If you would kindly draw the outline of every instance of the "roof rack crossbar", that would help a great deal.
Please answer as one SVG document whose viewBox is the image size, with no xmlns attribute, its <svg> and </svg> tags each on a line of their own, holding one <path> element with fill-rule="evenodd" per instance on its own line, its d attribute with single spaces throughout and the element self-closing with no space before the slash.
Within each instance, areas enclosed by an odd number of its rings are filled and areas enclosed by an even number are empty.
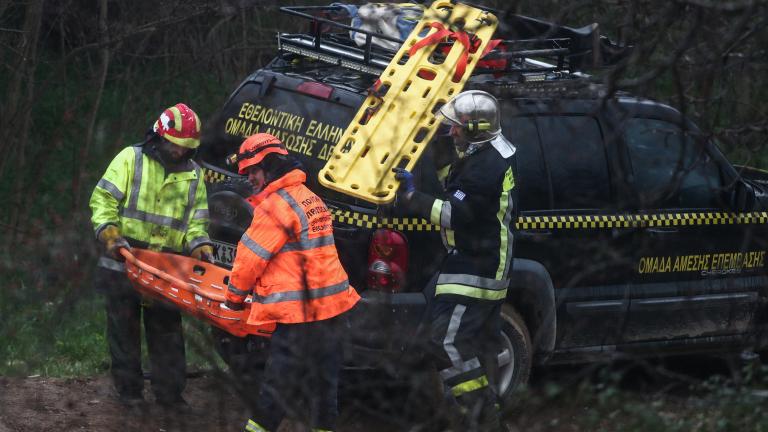
<svg viewBox="0 0 768 432">
<path fill-rule="evenodd" d="M 278 33 L 278 50 L 291 53 L 374 75 L 380 75 L 389 64 L 397 52 L 374 44 L 374 38 L 402 44 L 402 39 L 354 27 L 327 17 L 337 16 L 341 19 L 348 19 L 349 15 L 346 9 L 340 6 L 285 6 L 278 8 L 281 12 L 309 20 L 311 30 L 307 33 Z M 503 59 L 509 60 L 504 68 L 494 72 L 523 73 L 559 72 L 568 74 L 571 68 L 571 61 L 586 53 L 574 52 L 573 39 L 566 37 L 541 37 L 542 38 L 507 39 L 500 41 L 506 48 L 493 50 L 485 56 L 487 60 Z M 360 46 L 351 38 L 350 31 L 365 35 L 364 43 Z M 438 46 L 448 46 L 454 42 L 442 42 Z M 478 67 L 477 72 L 494 69 Z M 529 62 L 534 58 L 538 60 L 534 63 Z M 529 67 L 532 63 L 537 66 Z"/>
</svg>

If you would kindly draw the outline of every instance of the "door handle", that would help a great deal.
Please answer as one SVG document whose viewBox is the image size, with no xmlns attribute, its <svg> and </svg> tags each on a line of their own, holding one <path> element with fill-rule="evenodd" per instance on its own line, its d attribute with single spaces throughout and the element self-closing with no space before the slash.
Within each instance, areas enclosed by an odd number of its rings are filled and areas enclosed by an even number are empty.
<svg viewBox="0 0 768 432">
<path fill-rule="evenodd" d="M 647 231 L 652 234 L 655 235 L 661 235 L 677 233 L 680 232 L 678 228 L 667 227 L 669 228 L 648 228 Z"/>
<path fill-rule="evenodd" d="M 541 230 L 530 230 L 520 231 L 516 234 L 521 238 L 536 239 L 540 239 L 545 238 L 552 235 L 552 231 L 547 229 L 543 229 Z"/>
</svg>

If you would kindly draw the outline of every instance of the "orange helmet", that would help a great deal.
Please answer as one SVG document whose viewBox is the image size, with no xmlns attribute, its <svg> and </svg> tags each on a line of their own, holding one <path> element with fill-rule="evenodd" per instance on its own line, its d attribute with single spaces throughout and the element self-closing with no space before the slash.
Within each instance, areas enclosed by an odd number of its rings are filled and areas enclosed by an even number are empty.
<svg viewBox="0 0 768 432">
<path fill-rule="evenodd" d="M 288 155 L 288 152 L 280 140 L 276 137 L 270 134 L 264 133 L 258 133 L 248 137 L 242 144 L 237 155 L 235 155 L 238 166 L 238 170 L 239 174 L 245 174 L 246 169 L 251 166 L 259 164 L 267 154 L 274 153 Z"/>
<path fill-rule="evenodd" d="M 198 116 L 193 110 L 183 103 L 179 103 L 163 111 L 163 112 L 153 126 L 153 131 L 158 135 L 177 145 L 191 149 L 196 149 L 200 143 L 199 139 L 200 135 L 201 124 Z"/>
</svg>

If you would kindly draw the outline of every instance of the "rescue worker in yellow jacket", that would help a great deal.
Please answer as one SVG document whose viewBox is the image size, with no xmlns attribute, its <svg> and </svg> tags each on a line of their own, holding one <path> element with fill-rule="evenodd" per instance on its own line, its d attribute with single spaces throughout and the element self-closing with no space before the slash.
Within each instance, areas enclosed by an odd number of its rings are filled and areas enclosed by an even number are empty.
<svg viewBox="0 0 768 432">
<path fill-rule="evenodd" d="M 107 335 L 111 359 L 111 373 L 120 401 L 132 407 L 143 402 L 143 376 L 141 364 L 140 324 L 142 312 L 151 367 L 151 384 L 158 404 L 168 407 L 187 406 L 181 395 L 186 383 L 186 364 L 180 312 L 174 307 L 157 302 L 147 304 L 131 286 L 125 274 L 124 260 L 119 251 L 123 248 L 137 247 L 182 254 L 209 261 L 212 255 L 212 246 L 207 234 L 208 214 L 206 191 L 200 167 L 192 160 L 199 143 L 200 121 L 196 113 L 184 104 L 180 103 L 163 111 L 143 143 L 125 148 L 112 160 L 103 176 L 98 182 L 91 196 L 92 223 L 97 237 L 105 246 L 105 254 L 99 260 L 96 280 L 97 290 L 106 293 Z"/>
<path fill-rule="evenodd" d="M 340 262 L 334 242 L 331 215 L 322 200 L 305 186 L 306 175 L 277 138 L 264 132 L 247 137 L 234 159 L 238 162 L 239 173 L 247 175 L 255 193 L 247 200 L 255 207 L 252 223 L 239 241 L 226 297 L 226 308 L 240 310 L 247 295 L 253 295 L 248 323 L 252 324 L 276 322 L 277 326 L 271 338 L 269 357 L 257 401 L 255 415 L 245 426 L 249 432 L 276 431 L 288 408 L 295 408 L 297 395 L 307 398 L 312 430 L 333 430 L 338 412 L 337 392 L 339 371 L 342 359 L 342 337 L 348 325 L 344 313 L 353 307 L 359 298 Z"/>
</svg>

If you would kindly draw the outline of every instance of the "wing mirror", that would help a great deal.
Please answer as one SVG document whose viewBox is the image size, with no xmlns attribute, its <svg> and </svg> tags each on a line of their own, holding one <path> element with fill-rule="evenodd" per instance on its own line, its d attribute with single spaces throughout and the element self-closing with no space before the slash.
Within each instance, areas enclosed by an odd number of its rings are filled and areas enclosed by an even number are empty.
<svg viewBox="0 0 768 432">
<path fill-rule="evenodd" d="M 755 191 L 753 187 L 742 179 L 739 179 L 736 183 L 732 192 L 731 207 L 736 212 L 749 212 L 753 210 L 756 202 Z"/>
</svg>

